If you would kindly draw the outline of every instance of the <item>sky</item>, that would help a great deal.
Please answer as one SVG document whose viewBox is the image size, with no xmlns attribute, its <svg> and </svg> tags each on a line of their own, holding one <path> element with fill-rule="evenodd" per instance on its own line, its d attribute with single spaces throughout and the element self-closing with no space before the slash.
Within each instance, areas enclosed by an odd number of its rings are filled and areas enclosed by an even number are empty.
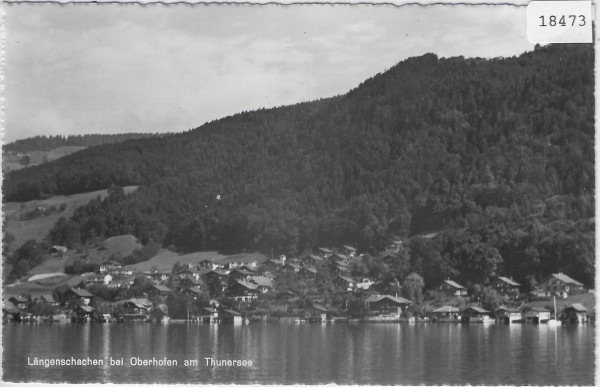
<svg viewBox="0 0 600 387">
<path fill-rule="evenodd" d="M 145 132 L 181 132 L 238 112 L 285 105 L 343 94 L 356 87 L 363 81 L 409 57 L 430 53 L 440 56 L 492 57 L 517 55 L 534 47 L 526 38 L 526 8 L 513 6 L 456 5 L 406 6 L 402 7 L 361 5 L 265 5 L 102 5 L 11 4 L 5 6 L 5 42 L 3 142 L 39 135 Z"/>
</svg>

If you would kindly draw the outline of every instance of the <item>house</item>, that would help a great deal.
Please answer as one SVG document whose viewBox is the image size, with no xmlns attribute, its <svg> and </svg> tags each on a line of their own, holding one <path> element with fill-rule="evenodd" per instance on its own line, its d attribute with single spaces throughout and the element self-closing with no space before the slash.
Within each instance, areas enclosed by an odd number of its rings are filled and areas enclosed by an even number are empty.
<svg viewBox="0 0 600 387">
<path fill-rule="evenodd" d="M 252 276 L 256 274 L 252 271 L 248 271 L 241 268 L 235 268 L 230 271 L 229 275 L 229 279 L 239 280 L 238 279 L 246 280 L 252 277 Z"/>
<path fill-rule="evenodd" d="M 4 303 L 2 308 L 3 316 L 3 320 L 5 316 L 8 316 L 8 319 L 14 320 L 15 319 L 19 319 L 20 310 L 14 305 L 10 302 L 5 302 L 7 303 Z"/>
<path fill-rule="evenodd" d="M 315 281 L 318 273 L 316 268 L 311 266 L 306 266 L 302 267 L 298 274 L 300 278 L 301 278 L 308 281 Z"/>
<path fill-rule="evenodd" d="M 27 309 L 27 307 L 28 299 L 22 296 L 12 296 L 7 300 L 11 303 L 19 310 L 22 311 Z"/>
<path fill-rule="evenodd" d="M 204 323 L 215 323 L 218 321 L 219 315 L 218 310 L 214 308 L 210 307 L 204 307 L 200 312 L 200 321 Z"/>
<path fill-rule="evenodd" d="M 273 281 L 271 278 L 264 276 L 254 276 L 250 278 L 249 282 L 254 284 L 257 285 L 257 289 L 263 294 L 273 290 Z"/>
<path fill-rule="evenodd" d="M 171 274 L 170 272 L 154 270 L 155 271 L 146 271 L 142 274 L 148 278 L 154 281 L 159 282 L 165 281 L 168 280 L 168 279 Z"/>
<path fill-rule="evenodd" d="M 51 306 L 55 306 L 59 304 L 54 300 L 54 299 L 52 295 L 42 295 L 41 297 L 40 295 L 39 301 L 44 304 L 50 305 Z"/>
<path fill-rule="evenodd" d="M 334 253 L 336 254 L 331 255 L 330 260 L 335 262 L 348 264 L 350 261 L 350 257 L 347 255 L 339 253 Z"/>
<path fill-rule="evenodd" d="M 439 308 L 432 311 L 432 313 L 437 322 L 460 322 L 461 318 L 459 314 L 459 309 L 451 306 L 443 306 Z"/>
<path fill-rule="evenodd" d="M 497 323 L 511 324 L 512 323 L 522 319 L 521 311 L 515 308 L 511 308 L 503 306 L 495 310 L 494 313 Z"/>
<path fill-rule="evenodd" d="M 223 291 L 227 288 L 227 278 L 228 274 L 226 271 L 219 269 L 214 269 L 204 274 L 204 280 L 208 287 L 212 293 L 219 293 Z"/>
<path fill-rule="evenodd" d="M 343 289 L 346 291 L 353 291 L 356 287 L 356 282 L 351 278 L 344 276 L 339 276 L 333 280 L 333 282 L 335 286 Z"/>
<path fill-rule="evenodd" d="M 206 258 L 199 261 L 196 266 L 197 269 L 203 271 L 207 270 L 211 270 L 215 267 L 213 267 L 213 262 Z"/>
<path fill-rule="evenodd" d="M 167 287 L 163 285 L 158 285 L 154 284 L 148 289 L 147 293 L 151 295 L 166 296 L 168 295 L 173 291 Z"/>
<path fill-rule="evenodd" d="M 192 276 L 185 276 L 179 279 L 179 285 L 181 288 L 190 287 L 200 287 L 204 285 L 204 283 L 200 280 Z"/>
<path fill-rule="evenodd" d="M 64 246 L 56 245 L 54 246 L 52 246 L 49 251 L 50 253 L 51 254 L 57 256 L 61 256 L 68 251 L 68 248 Z"/>
<path fill-rule="evenodd" d="M 519 296 L 520 292 L 520 284 L 514 281 L 510 278 L 500 276 L 493 279 L 491 284 L 492 288 L 498 292 L 498 293 L 503 295 L 509 298 L 515 298 Z"/>
<path fill-rule="evenodd" d="M 389 295 L 370 295 L 365 301 L 367 309 L 370 315 L 374 315 L 384 319 L 398 319 L 409 304 L 413 303 L 409 300 L 405 299 L 401 297 L 397 297 Z"/>
<path fill-rule="evenodd" d="M 388 247 L 388 250 L 390 250 L 394 252 L 398 252 L 402 246 L 403 245 L 403 241 L 398 239 L 399 240 L 393 240 Z"/>
<path fill-rule="evenodd" d="M 538 297 L 551 297 L 555 296 L 565 298 L 572 294 L 582 293 L 584 291 L 583 284 L 562 273 L 555 274 L 552 274 L 542 281 L 533 292 L 534 295 Z"/>
<path fill-rule="evenodd" d="M 483 308 L 476 306 L 472 306 L 467 308 L 462 311 L 462 320 L 471 323 L 488 323 L 494 321 L 491 316 L 491 312 Z"/>
<path fill-rule="evenodd" d="M 144 315 L 148 313 L 152 310 L 152 304 L 149 300 L 144 298 L 139 299 L 130 299 L 125 301 L 121 304 L 125 311 L 125 318 L 133 319 L 132 316 L 134 315 L 138 316 L 140 315 Z"/>
<path fill-rule="evenodd" d="M 261 291 L 258 289 L 258 285 L 247 281 L 239 280 L 235 280 L 227 289 L 227 294 L 231 297 L 240 302 L 248 303 L 257 298 Z"/>
<path fill-rule="evenodd" d="M 282 271 L 288 273 L 297 273 L 300 271 L 301 267 L 299 264 L 290 262 L 288 262 L 282 267 Z"/>
<path fill-rule="evenodd" d="M 192 287 L 186 287 L 181 290 L 181 293 L 186 294 L 190 296 L 195 299 L 197 299 L 202 296 L 203 292 L 200 289 Z"/>
<path fill-rule="evenodd" d="M 342 276 L 348 276 L 350 273 L 350 269 L 348 264 L 340 261 L 334 261 L 329 264 L 329 272 L 332 277 L 344 275 Z"/>
<path fill-rule="evenodd" d="M 343 247 L 342 245 L 341 251 L 342 253 L 347 255 L 351 257 L 353 257 L 357 255 L 358 251 L 357 249 L 349 245 L 344 245 Z"/>
<path fill-rule="evenodd" d="M 99 265 L 98 273 L 110 273 L 118 270 L 121 269 L 122 265 L 120 263 L 113 260 L 107 260 Z"/>
<path fill-rule="evenodd" d="M 442 282 L 437 288 L 436 290 L 441 292 L 449 296 L 453 297 L 458 296 L 462 297 L 467 296 L 467 289 L 461 285 L 460 285 L 454 281 L 447 279 Z"/>
<path fill-rule="evenodd" d="M 305 309 L 304 315 L 304 319 L 308 322 L 325 322 L 329 314 L 328 310 L 324 307 L 320 305 L 316 304 L 311 307 Z"/>
<path fill-rule="evenodd" d="M 573 303 L 565 309 L 564 314 L 564 318 L 567 322 L 576 323 L 584 323 L 589 321 L 588 311 L 586 307 L 579 303 Z"/>
<path fill-rule="evenodd" d="M 222 323 L 232 323 L 235 325 L 241 324 L 243 323 L 243 319 L 241 313 L 237 311 L 230 309 L 224 309 L 219 312 L 219 321 Z"/>
<path fill-rule="evenodd" d="M 322 264 L 323 262 L 323 258 L 322 258 L 317 255 L 312 254 L 303 258 L 303 264 L 307 266 L 317 266 Z"/>
<path fill-rule="evenodd" d="M 84 289 L 76 289 L 71 287 L 64 293 L 63 298 L 66 302 L 74 300 L 80 300 L 82 301 L 84 305 L 88 305 L 90 301 L 93 297 L 93 295 L 86 290 Z"/>
<path fill-rule="evenodd" d="M 77 320 L 81 321 L 85 321 L 90 320 L 95 309 L 87 305 L 79 305 L 74 311 L 74 316 Z"/>
<path fill-rule="evenodd" d="M 320 257 L 325 258 L 325 259 L 330 257 L 333 253 L 333 251 L 327 248 L 322 247 L 317 249 L 317 252 Z"/>
<path fill-rule="evenodd" d="M 551 313 L 548 309 L 540 307 L 525 307 L 522 312 L 522 319 L 527 323 L 532 323 L 537 324 L 545 322 L 551 318 Z"/>
<path fill-rule="evenodd" d="M 381 259 L 384 264 L 389 267 L 394 265 L 394 263 L 398 261 L 398 257 L 391 254 L 385 254 Z"/>
<path fill-rule="evenodd" d="M 159 322 L 168 322 L 169 318 L 167 305 L 163 304 L 159 304 L 154 308 L 153 309 L 150 316 L 154 321 Z"/>
<path fill-rule="evenodd" d="M 262 263 L 260 267 L 260 270 L 267 273 L 274 272 L 278 271 L 285 263 L 285 260 L 283 260 L 269 259 Z"/>
</svg>

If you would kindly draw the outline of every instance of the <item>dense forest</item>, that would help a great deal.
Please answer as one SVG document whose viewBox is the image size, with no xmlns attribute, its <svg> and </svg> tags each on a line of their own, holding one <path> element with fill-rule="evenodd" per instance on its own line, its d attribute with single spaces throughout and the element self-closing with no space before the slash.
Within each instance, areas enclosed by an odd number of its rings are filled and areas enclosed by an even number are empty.
<svg viewBox="0 0 600 387">
<path fill-rule="evenodd" d="M 155 134 L 143 133 L 125 133 L 121 134 L 95 134 L 75 135 L 61 136 L 63 135 L 49 136 L 37 136 L 19 140 L 3 145 L 3 151 L 16 152 L 49 151 L 59 147 L 68 146 L 82 146 L 86 147 L 103 145 L 130 140 L 135 140 L 155 136 Z"/>
<path fill-rule="evenodd" d="M 407 59 L 344 95 L 313 102 L 237 114 L 184 133 L 110 144 L 70 155 L 52 163 L 9 173 L 4 181 L 4 200 L 20 201 L 112 187 L 110 196 L 79 208 L 71 219 L 61 219 L 49 235 L 49 242 L 74 246 L 96 238 L 131 233 L 147 245 L 161 244 L 182 251 L 217 249 L 232 251 L 252 250 L 297 255 L 318 246 L 334 246 L 348 243 L 371 253 L 381 252 L 393 237 L 409 240 L 401 257 L 405 272 L 421 272 L 428 286 L 448 276 L 464 283 L 486 283 L 493 275 L 504 274 L 531 285 L 550 272 L 565 272 L 588 285 L 594 285 L 594 53 L 592 45 L 561 45 L 539 47 L 518 57 L 489 59 L 439 58 L 433 54 Z M 140 189 L 126 197 L 119 186 L 140 184 Z"/>
</svg>

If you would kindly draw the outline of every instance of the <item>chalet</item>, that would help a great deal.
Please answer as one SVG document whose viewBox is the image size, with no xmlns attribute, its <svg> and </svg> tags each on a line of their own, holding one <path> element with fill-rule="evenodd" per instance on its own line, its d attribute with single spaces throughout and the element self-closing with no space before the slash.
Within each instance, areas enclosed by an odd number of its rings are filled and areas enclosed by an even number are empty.
<svg viewBox="0 0 600 387">
<path fill-rule="evenodd" d="M 253 273 L 257 272 L 256 271 L 256 267 L 252 267 L 245 264 L 240 266 L 237 269 Z"/>
<path fill-rule="evenodd" d="M 329 314 L 328 310 L 324 307 L 320 305 L 316 304 L 311 307 L 305 309 L 304 315 L 304 319 L 308 322 L 325 322 Z"/>
<path fill-rule="evenodd" d="M 243 319 L 241 313 L 237 311 L 230 309 L 224 309 L 219 312 L 219 321 L 223 323 L 232 323 L 236 325 L 238 324 L 242 324 L 243 323 Z"/>
<path fill-rule="evenodd" d="M 583 323 L 587 322 L 589 318 L 588 313 L 588 309 L 580 303 L 573 303 L 565 309 L 564 314 L 564 318 L 567 322 L 576 323 Z"/>
<path fill-rule="evenodd" d="M 459 322 L 461 318 L 459 314 L 459 309 L 451 306 L 444 306 L 439 308 L 432 311 L 432 313 L 437 322 Z"/>
<path fill-rule="evenodd" d="M 153 320 L 157 322 L 165 322 L 169 320 L 168 311 L 167 305 L 163 304 L 160 304 L 153 308 L 150 315 Z"/>
<path fill-rule="evenodd" d="M 12 296 L 7 300 L 11 303 L 19 310 L 22 311 L 27 309 L 27 307 L 28 299 L 22 296 Z"/>
<path fill-rule="evenodd" d="M 240 280 L 246 280 L 250 278 L 256 274 L 252 271 L 248 271 L 241 268 L 235 268 L 230 271 L 229 275 L 229 279 Z"/>
<path fill-rule="evenodd" d="M 520 284 L 519 284 L 511 279 L 506 277 L 499 276 L 493 279 L 491 284 L 493 289 L 497 291 L 498 293 L 503 295 L 509 298 L 515 298 L 519 296 L 520 290 Z"/>
<path fill-rule="evenodd" d="M 298 274 L 300 278 L 304 279 L 305 280 L 312 281 L 316 280 L 317 274 L 318 273 L 316 268 L 311 266 L 306 266 L 302 267 Z"/>
<path fill-rule="evenodd" d="M 204 274 L 204 281 L 209 287 L 213 286 L 218 286 L 220 287 L 219 291 L 224 291 L 227 287 L 227 278 L 228 274 L 226 271 L 219 269 L 214 269 Z"/>
<path fill-rule="evenodd" d="M 285 264 L 285 260 L 283 260 L 269 259 L 261 264 L 260 269 L 261 271 L 266 272 L 275 272 L 279 270 Z"/>
<path fill-rule="evenodd" d="M 58 305 L 58 304 L 55 300 L 52 295 L 42 295 L 41 297 L 40 295 L 39 301 L 44 304 L 54 306 Z"/>
<path fill-rule="evenodd" d="M 540 307 L 525 307 L 522 312 L 522 320 L 527 323 L 532 323 L 537 324 L 545 322 L 551 318 L 551 313 L 548 309 Z"/>
<path fill-rule="evenodd" d="M 350 273 L 350 269 L 348 264 L 343 262 L 336 261 L 329 263 L 329 272 L 332 277 L 339 276 L 348 276 Z"/>
<path fill-rule="evenodd" d="M 197 263 L 196 268 L 201 271 L 210 270 L 211 270 L 215 267 L 213 267 L 213 262 L 205 258 L 201 260 Z"/>
<path fill-rule="evenodd" d="M 192 288 L 195 287 L 199 287 L 203 286 L 204 283 L 200 280 L 192 276 L 186 276 L 179 279 L 179 286 L 183 288 L 188 287 Z"/>
<path fill-rule="evenodd" d="M 210 307 L 204 307 L 200 312 L 200 321 L 204 323 L 217 323 L 219 314 L 217 309 Z"/>
<path fill-rule="evenodd" d="M 467 289 L 461 285 L 460 285 L 454 281 L 448 279 L 443 281 L 437 288 L 436 290 L 441 292 L 449 296 L 460 296 L 462 297 L 467 296 Z"/>
<path fill-rule="evenodd" d="M 346 291 L 353 291 L 356 287 L 356 282 L 351 278 L 343 276 L 339 276 L 333 280 L 333 282 L 335 286 L 343 289 Z"/>
<path fill-rule="evenodd" d="M 273 281 L 271 278 L 264 276 L 254 276 L 250 278 L 249 282 L 253 284 L 257 285 L 257 289 L 263 294 L 273 290 Z"/>
<path fill-rule="evenodd" d="M 342 245 L 341 252 L 351 257 L 357 256 L 356 255 L 358 254 L 358 250 L 357 249 L 353 247 L 348 245 L 344 245 L 343 247 Z"/>
<path fill-rule="evenodd" d="M 533 294 L 539 297 L 549 297 L 556 296 L 565 298 L 572 294 L 575 294 L 583 292 L 583 284 L 562 273 L 555 274 L 552 274 L 540 283 L 534 291 Z"/>
<path fill-rule="evenodd" d="M 472 306 L 467 308 L 462 311 L 462 321 L 471 323 L 492 322 L 494 321 L 491 316 L 491 312 L 483 308 L 476 306 Z"/>
<path fill-rule="evenodd" d="M 348 264 L 349 263 L 351 258 L 347 255 L 339 253 L 334 253 L 336 254 L 331 255 L 330 260 L 335 262 Z"/>
<path fill-rule="evenodd" d="M 87 305 L 79 305 L 74 311 L 74 317 L 78 320 L 90 320 L 95 309 Z"/>
<path fill-rule="evenodd" d="M 322 247 L 317 249 L 317 252 L 320 257 L 325 258 L 325 259 L 330 257 L 333 253 L 333 251 L 327 248 L 324 248 Z"/>
<path fill-rule="evenodd" d="M 282 267 L 282 271 L 288 273 L 297 273 L 300 271 L 301 267 L 299 264 L 290 262 L 288 262 Z"/>
<path fill-rule="evenodd" d="M 512 323 L 522 319 L 521 311 L 515 308 L 511 308 L 503 306 L 495 310 L 494 313 L 497 323 L 511 324 Z"/>
<path fill-rule="evenodd" d="M 398 319 L 408 305 L 412 304 L 412 302 L 406 299 L 389 295 L 370 295 L 365 301 L 367 309 L 371 315 L 375 315 L 381 318 L 387 318 Z"/>
<path fill-rule="evenodd" d="M 237 301 L 247 303 L 257 298 L 261 291 L 258 289 L 258 285 L 247 281 L 235 280 L 227 289 L 228 295 L 233 298 Z"/>
<path fill-rule="evenodd" d="M 381 259 L 384 264 L 389 267 L 389 266 L 393 266 L 398 260 L 398 257 L 394 255 L 390 254 L 385 254 Z"/>
<path fill-rule="evenodd" d="M 132 315 L 140 315 L 148 313 L 152 310 L 152 303 L 145 299 L 129 299 L 121 304 L 125 311 L 125 316 Z"/>
<path fill-rule="evenodd" d="M 171 274 L 170 272 L 153 270 L 155 271 L 147 271 L 143 272 L 143 275 L 148 278 L 154 281 L 159 282 L 168 280 L 168 279 Z"/>
<path fill-rule="evenodd" d="M 190 296 L 195 299 L 197 299 L 203 295 L 203 293 L 200 289 L 192 287 L 186 287 L 181 290 L 181 293 L 186 294 Z"/>
<path fill-rule="evenodd" d="M 317 255 L 311 254 L 303 258 L 303 264 L 307 266 L 318 266 L 322 264 L 323 262 L 323 258 L 322 258 Z"/>
<path fill-rule="evenodd" d="M 80 300 L 85 304 L 83 305 L 88 305 L 90 301 L 93 297 L 93 295 L 86 290 L 84 289 L 75 289 L 71 287 L 64 293 L 63 298 L 65 301 Z"/>
<path fill-rule="evenodd" d="M 10 302 L 5 302 L 2 307 L 3 317 L 4 319 L 4 316 L 8 316 L 9 319 L 16 319 L 20 318 L 18 317 L 21 311 L 14 305 Z"/>
<path fill-rule="evenodd" d="M 158 285 L 154 284 L 153 286 L 148 289 L 147 293 L 151 295 L 166 296 L 173 292 L 172 291 L 172 290 L 167 287 L 163 285 Z"/>
</svg>

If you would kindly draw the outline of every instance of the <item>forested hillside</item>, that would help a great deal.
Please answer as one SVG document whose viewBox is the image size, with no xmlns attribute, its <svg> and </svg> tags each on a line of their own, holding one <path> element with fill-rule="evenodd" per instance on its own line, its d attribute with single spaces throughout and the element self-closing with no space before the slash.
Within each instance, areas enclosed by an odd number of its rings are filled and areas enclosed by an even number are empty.
<svg viewBox="0 0 600 387">
<path fill-rule="evenodd" d="M 63 135 L 49 136 L 37 136 L 19 140 L 3 145 L 3 152 L 17 152 L 48 151 L 57 148 L 67 146 L 81 146 L 85 147 L 102 145 L 106 144 L 150 137 L 156 135 L 147 133 L 124 133 L 122 134 L 97 134 L 75 135 L 61 136 Z"/>
<path fill-rule="evenodd" d="M 381 251 L 393 236 L 411 238 L 405 256 L 406 269 L 424 274 L 427 285 L 449 276 L 467 283 L 485 283 L 492 275 L 505 274 L 531 285 L 546 273 L 562 271 L 592 286 L 594 269 L 594 54 L 592 45 L 560 45 L 543 47 L 517 57 L 486 60 L 458 58 L 440 59 L 432 54 L 409 59 L 368 80 L 344 96 L 291 106 L 243 113 L 212 122 L 189 132 L 96 147 L 63 158 L 53 163 L 9 173 L 4 184 L 5 200 L 22 201 L 54 194 L 67 194 L 107 188 L 111 185 L 141 185 L 138 191 L 125 197 L 117 188 L 105 201 L 97 200 L 77 210 L 72 219 L 59 222 L 51 234 L 52 243 L 75 245 L 95 237 L 134 234 L 144 243 L 158 243 L 184 250 L 226 249 L 296 254 L 319 245 L 331 246 L 349 243 L 364 251 Z M 414 237 L 436 232 L 436 238 Z"/>
</svg>

